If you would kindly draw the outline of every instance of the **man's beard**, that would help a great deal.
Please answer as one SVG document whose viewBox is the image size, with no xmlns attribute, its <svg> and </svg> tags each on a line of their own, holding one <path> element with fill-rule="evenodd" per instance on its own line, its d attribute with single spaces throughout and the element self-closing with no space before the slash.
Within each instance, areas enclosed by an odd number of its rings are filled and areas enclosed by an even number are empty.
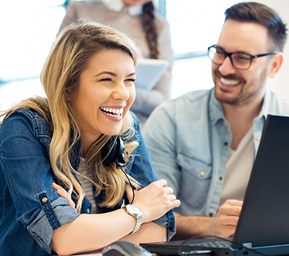
<svg viewBox="0 0 289 256">
<path fill-rule="evenodd" d="M 222 103 L 227 104 L 238 106 L 245 105 L 253 98 L 260 94 L 260 92 L 261 92 L 266 79 L 266 70 L 263 70 L 263 71 L 260 76 L 260 79 L 258 79 L 258 85 L 253 85 L 248 84 L 246 85 L 247 82 L 241 77 L 239 76 L 234 75 L 222 76 L 218 70 L 214 70 L 215 80 L 220 79 L 218 78 L 223 77 L 225 79 L 236 80 L 240 81 L 241 85 L 236 85 L 238 86 L 242 86 L 241 89 L 238 94 L 233 97 L 228 97 L 225 95 L 225 91 L 218 87 L 218 90 L 223 91 L 223 93 L 217 93 L 215 89 L 215 95 L 216 99 Z M 254 91 L 245 91 L 244 93 L 245 84 L 247 89 L 248 88 L 252 88 L 254 86 Z M 216 81 L 214 81 L 215 85 L 216 89 Z"/>
</svg>

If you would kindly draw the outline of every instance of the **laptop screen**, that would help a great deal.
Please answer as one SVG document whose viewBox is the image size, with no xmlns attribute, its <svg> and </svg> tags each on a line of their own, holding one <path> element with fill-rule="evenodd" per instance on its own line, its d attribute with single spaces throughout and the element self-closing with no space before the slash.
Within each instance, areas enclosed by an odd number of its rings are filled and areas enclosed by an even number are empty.
<svg viewBox="0 0 289 256">
<path fill-rule="evenodd" d="M 252 170 L 251 176 L 248 184 L 243 206 L 233 241 L 240 244 L 247 243 L 252 243 L 253 247 L 284 244 L 289 244 L 289 205 L 288 201 L 289 197 L 289 117 L 268 115 L 267 120 L 264 126 L 260 144 Z"/>
</svg>

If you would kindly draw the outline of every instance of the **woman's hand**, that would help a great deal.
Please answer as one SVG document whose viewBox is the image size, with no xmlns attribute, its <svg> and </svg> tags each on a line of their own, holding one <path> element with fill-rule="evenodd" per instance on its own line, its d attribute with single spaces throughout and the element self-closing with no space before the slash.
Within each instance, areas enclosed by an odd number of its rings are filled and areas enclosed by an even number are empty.
<svg viewBox="0 0 289 256">
<path fill-rule="evenodd" d="M 73 209 L 76 212 L 75 204 L 71 198 L 71 195 L 63 188 L 54 182 L 53 181 L 52 186 L 56 191 L 59 196 L 64 197 L 67 199 L 68 203 Z"/>
<path fill-rule="evenodd" d="M 146 187 L 138 191 L 135 191 L 135 198 L 133 204 L 139 207 L 143 214 L 143 223 L 152 221 L 161 217 L 167 212 L 172 209 L 180 206 L 181 202 L 176 197 L 173 193 L 173 189 L 171 187 L 167 187 L 167 181 L 161 178 L 160 180 L 153 182 Z M 133 196 L 131 185 L 126 185 L 126 191 L 129 201 L 131 201 Z"/>
</svg>

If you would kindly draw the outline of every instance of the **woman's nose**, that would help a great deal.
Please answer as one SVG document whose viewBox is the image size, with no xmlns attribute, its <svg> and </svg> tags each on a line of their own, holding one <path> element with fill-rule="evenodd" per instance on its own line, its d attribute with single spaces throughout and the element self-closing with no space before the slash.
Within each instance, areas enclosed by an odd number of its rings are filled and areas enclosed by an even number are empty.
<svg viewBox="0 0 289 256">
<path fill-rule="evenodd" d="M 121 83 L 118 83 L 115 87 L 112 95 L 114 99 L 119 99 L 123 101 L 124 101 L 128 100 L 130 96 L 130 92 L 129 91 L 125 84 L 123 82 L 119 82 Z"/>
</svg>

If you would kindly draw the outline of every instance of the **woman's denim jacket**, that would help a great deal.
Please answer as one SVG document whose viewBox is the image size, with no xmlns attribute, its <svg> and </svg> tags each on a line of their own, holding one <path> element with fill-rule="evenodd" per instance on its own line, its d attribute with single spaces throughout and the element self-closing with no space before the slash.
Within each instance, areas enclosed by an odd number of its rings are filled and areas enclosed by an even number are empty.
<svg viewBox="0 0 289 256">
<path fill-rule="evenodd" d="M 59 196 L 52 187 L 53 175 L 50 164 L 49 157 L 49 149 L 52 135 L 44 118 L 37 112 L 27 108 L 19 109 L 9 117 L 5 119 L 0 127 L 0 239 L 0 255 L 48 255 L 52 253 L 51 246 L 52 232 L 63 224 L 73 221 L 80 213 L 75 213 L 65 198 Z M 138 140 L 139 144 L 127 166 L 129 174 L 137 180 L 143 188 L 153 181 L 157 180 L 147 148 L 141 135 L 137 118 L 133 114 L 135 133 L 132 139 Z M 175 228 L 174 217 L 171 210 L 165 215 L 154 222 L 167 227 L 168 232 L 167 234 L 169 240 L 175 232 Z M 73 148 L 74 154 L 73 158 L 71 157 L 72 166 L 77 170 L 79 165 L 79 145 Z M 91 204 L 85 197 L 80 214 L 86 214 L 91 212 Z M 98 212 L 102 213 L 114 210 L 121 207 L 118 204 L 114 209 L 102 208 L 98 207 Z M 104 195 L 102 193 L 95 199 L 97 204 Z M 124 195 L 123 199 L 127 200 Z"/>
</svg>

